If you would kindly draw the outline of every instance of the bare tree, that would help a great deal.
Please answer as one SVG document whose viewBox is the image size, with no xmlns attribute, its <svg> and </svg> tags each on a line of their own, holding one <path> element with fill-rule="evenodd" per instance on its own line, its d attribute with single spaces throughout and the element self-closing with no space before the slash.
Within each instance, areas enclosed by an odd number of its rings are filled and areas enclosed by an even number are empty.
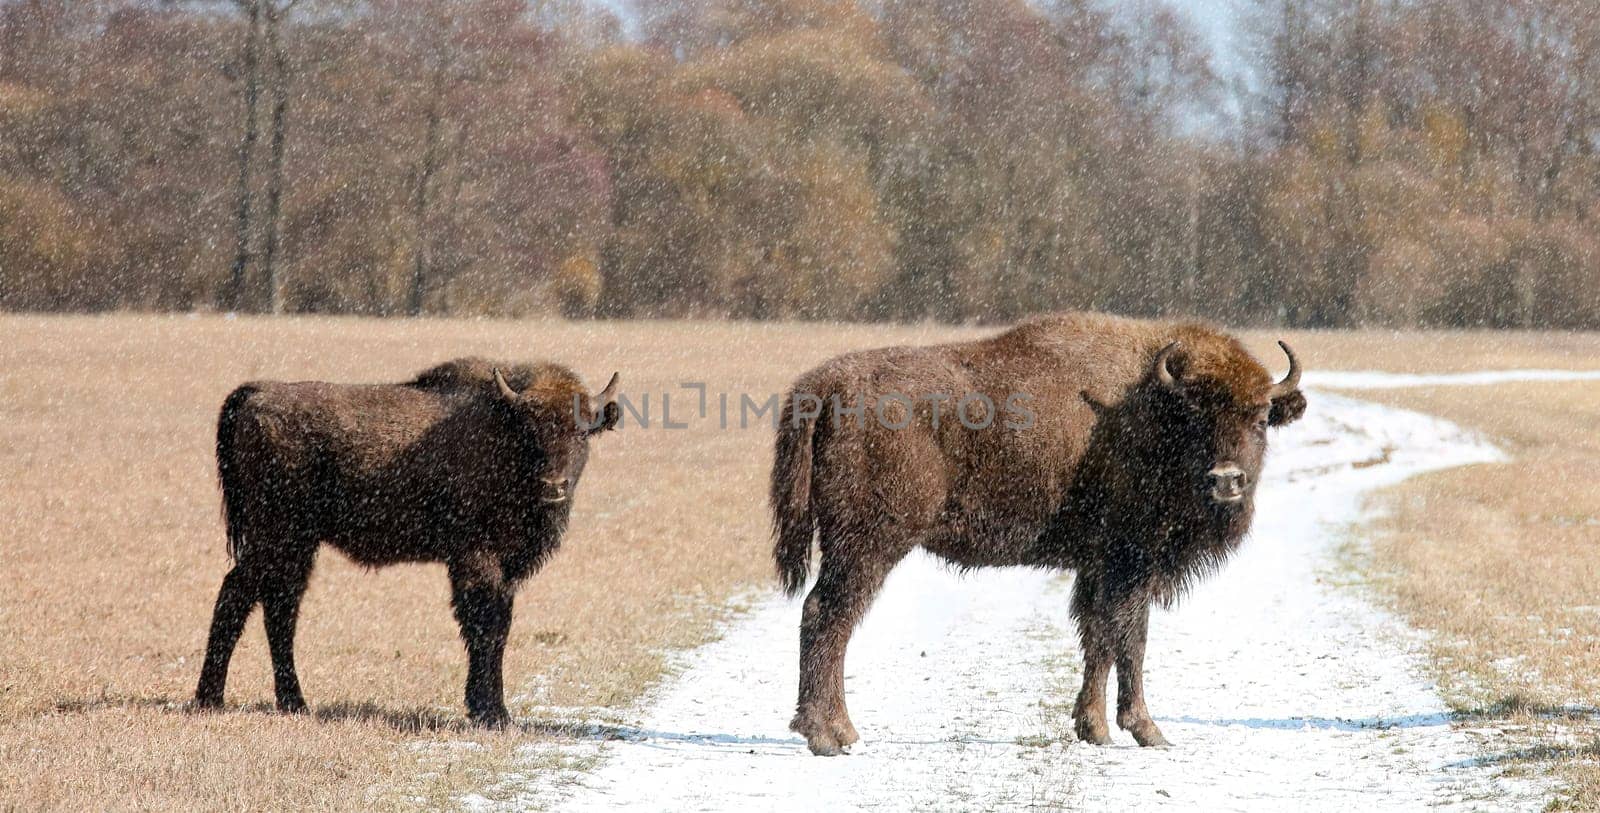
<svg viewBox="0 0 1600 813">
<path fill-rule="evenodd" d="M 224 306 L 233 309 L 246 308 L 248 294 L 247 277 L 252 258 L 253 156 L 259 139 L 258 108 L 261 80 L 259 52 L 263 0 L 236 0 L 236 4 L 246 16 L 247 20 L 242 69 L 244 81 L 244 119 L 237 155 L 237 174 L 235 216 L 235 254 L 224 298 Z"/>
<path fill-rule="evenodd" d="M 419 316 L 423 313 L 426 295 L 433 283 L 429 265 L 431 240 L 428 228 L 431 187 L 441 164 L 443 117 L 441 106 L 445 88 L 448 64 L 441 64 L 437 68 L 431 83 L 430 99 L 424 115 L 424 141 L 412 195 L 413 216 L 416 230 L 416 247 L 413 253 L 413 269 L 407 308 L 408 316 Z"/>
<path fill-rule="evenodd" d="M 281 30 L 284 21 L 300 0 L 288 0 L 282 3 L 268 2 L 266 10 L 266 40 L 272 63 L 272 108 L 267 193 L 266 232 L 263 259 L 263 271 L 267 308 L 270 313 L 279 314 L 283 308 L 283 288 L 279 265 L 282 199 L 284 190 L 284 175 L 283 170 L 287 129 L 288 87 L 291 80 Z"/>
</svg>

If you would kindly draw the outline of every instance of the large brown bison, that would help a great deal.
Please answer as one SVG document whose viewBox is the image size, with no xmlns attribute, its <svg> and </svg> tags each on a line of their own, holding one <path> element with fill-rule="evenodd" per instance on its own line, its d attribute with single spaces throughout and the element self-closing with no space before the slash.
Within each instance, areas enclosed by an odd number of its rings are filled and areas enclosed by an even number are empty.
<svg viewBox="0 0 1600 813">
<path fill-rule="evenodd" d="M 298 713 L 306 708 L 294 667 L 293 646 L 297 614 L 318 547 L 327 542 L 364 566 L 377 567 L 400 562 L 443 562 L 449 571 L 454 611 L 470 658 L 465 700 L 472 721 L 498 727 L 509 720 L 503 699 L 502 662 L 516 587 L 555 551 L 566 527 L 576 486 L 587 461 L 589 438 L 619 421 L 615 375 L 604 390 L 591 397 L 575 374 L 556 364 L 499 366 L 471 357 L 436 366 L 403 385 L 258 382 L 245 384 L 228 396 L 219 415 L 216 444 L 229 551 L 235 563 L 224 579 L 216 604 L 196 699 L 201 708 L 221 706 L 229 660 L 247 616 L 258 602 L 263 608 L 279 710 Z"/>
<path fill-rule="evenodd" d="M 819 578 L 803 604 L 798 710 L 791 724 L 815 754 L 835 755 L 859 739 L 844 704 L 843 660 L 849 637 L 892 567 L 918 545 L 962 568 L 1018 565 L 1076 570 L 1072 611 L 1080 630 L 1085 674 L 1074 712 L 1077 737 L 1096 744 L 1110 743 L 1103 693 L 1113 662 L 1118 675 L 1118 724 L 1144 746 L 1167 744 L 1145 707 L 1142 678 L 1149 605 L 1171 603 L 1191 580 L 1218 566 L 1239 543 L 1251 521 L 1253 496 L 1266 448 L 1266 429 L 1298 420 L 1307 404 L 1298 387 L 1300 368 L 1287 344 L 1290 372 L 1277 384 L 1237 340 L 1207 325 L 1134 321 L 1088 313 L 1042 317 L 985 340 L 918 348 L 888 348 L 840 356 L 801 376 L 784 405 L 771 481 L 778 569 L 787 593 L 797 595 L 808 580 L 813 534 L 821 548 Z"/>
</svg>

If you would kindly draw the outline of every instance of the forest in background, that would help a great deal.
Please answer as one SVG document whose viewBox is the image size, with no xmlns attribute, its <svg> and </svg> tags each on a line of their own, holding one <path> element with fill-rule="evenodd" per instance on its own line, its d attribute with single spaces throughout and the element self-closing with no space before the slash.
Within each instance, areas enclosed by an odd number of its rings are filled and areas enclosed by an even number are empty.
<svg viewBox="0 0 1600 813">
<path fill-rule="evenodd" d="M 628 18 L 579 0 L 0 0 L 0 308 L 12 310 L 206 310 L 387 315 L 563 313 L 569 317 L 1000 321 L 1039 311 L 1084 307 L 1140 315 L 1190 313 L 1246 325 L 1600 328 L 1600 6 L 1589 0 L 1237 0 L 1244 77 L 1225 75 L 1192 21 L 1155 0 L 665 0 L 635 3 Z"/>
</svg>

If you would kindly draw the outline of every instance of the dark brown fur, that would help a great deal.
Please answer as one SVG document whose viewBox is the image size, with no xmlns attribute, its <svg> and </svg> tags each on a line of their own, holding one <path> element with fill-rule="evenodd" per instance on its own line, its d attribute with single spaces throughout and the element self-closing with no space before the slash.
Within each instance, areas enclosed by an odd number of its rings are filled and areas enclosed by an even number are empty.
<svg viewBox="0 0 1600 813">
<path fill-rule="evenodd" d="M 452 584 L 452 602 L 470 657 L 465 701 L 473 720 L 497 726 L 508 719 L 503 700 L 501 663 L 516 587 L 554 552 L 566 527 L 572 496 L 587 459 L 589 436 L 614 426 L 620 414 L 608 391 L 592 399 L 576 375 L 557 364 L 499 366 L 509 393 L 495 379 L 495 364 L 470 357 L 443 364 L 401 385 L 257 382 L 241 386 L 227 397 L 218 420 L 217 453 L 229 550 L 234 562 L 218 596 L 196 699 L 201 708 L 221 706 L 229 660 L 248 613 L 262 603 L 273 664 L 278 708 L 300 712 L 306 708 L 293 663 L 293 640 L 298 610 L 318 547 L 327 542 L 361 564 L 376 567 L 402 562 L 443 562 Z"/>
<path fill-rule="evenodd" d="M 1036 319 L 987 340 L 918 348 L 886 348 L 841 356 L 803 375 L 794 386 L 780 423 L 771 487 L 776 539 L 774 555 L 785 590 L 795 596 L 807 581 L 814 532 L 822 550 L 818 580 L 804 603 L 799 701 L 793 725 L 817 754 L 834 754 L 858 739 L 843 701 L 843 659 L 849 636 L 892 567 L 919 545 L 961 567 L 1022 565 L 1076 570 L 1073 614 L 1079 622 L 1086 674 L 1075 712 L 1077 734 L 1088 742 L 1109 743 L 1103 687 L 1114 662 L 1118 673 L 1118 723 L 1145 745 L 1166 743 L 1144 707 L 1142 667 L 1149 603 L 1173 601 L 1191 580 L 1222 563 L 1249 527 L 1253 493 L 1265 449 L 1265 426 L 1287 424 L 1302 415 L 1306 401 L 1297 388 L 1279 392 L 1265 369 L 1235 339 L 1207 325 L 1146 322 L 1089 314 L 1069 314 Z M 1036 421 L 1030 428 L 1007 428 L 1021 413 L 997 414 L 987 429 L 966 428 L 945 404 L 936 430 L 929 402 L 919 400 L 908 429 L 883 427 L 873 415 L 879 399 L 892 393 L 908 396 L 986 394 L 1000 411 L 1012 393 L 1026 394 Z M 868 403 L 866 421 L 835 418 L 830 404 L 817 420 L 796 419 L 796 394 Z M 1245 475 L 1243 499 L 1225 504 L 1212 496 L 1214 465 L 1234 463 Z M 1178 341 L 1166 365 L 1179 383 L 1165 386 L 1154 371 L 1158 353 Z M 902 402 L 885 402 L 892 423 Z"/>
</svg>

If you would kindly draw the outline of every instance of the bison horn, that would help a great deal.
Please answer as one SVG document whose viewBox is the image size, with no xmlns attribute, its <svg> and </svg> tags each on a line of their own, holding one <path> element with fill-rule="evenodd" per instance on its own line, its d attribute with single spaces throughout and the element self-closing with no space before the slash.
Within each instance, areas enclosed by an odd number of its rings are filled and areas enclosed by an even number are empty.
<svg viewBox="0 0 1600 813">
<path fill-rule="evenodd" d="M 611 403 L 615 398 L 620 376 L 621 375 L 615 371 L 605 388 L 597 395 L 597 400 L 602 407 L 607 404 Z"/>
<path fill-rule="evenodd" d="M 1175 341 L 1166 346 L 1157 354 L 1154 364 L 1155 371 L 1158 381 L 1166 388 L 1175 389 L 1180 385 L 1168 366 L 1169 359 L 1175 351 L 1181 347 L 1181 342 Z"/>
<path fill-rule="evenodd" d="M 1288 358 L 1290 366 L 1289 370 L 1283 379 L 1274 386 L 1271 391 L 1271 397 L 1275 398 L 1298 390 L 1301 374 L 1301 368 L 1295 354 L 1287 343 L 1281 340 L 1277 342 Z"/>
<path fill-rule="evenodd" d="M 519 395 L 511 388 L 498 368 L 493 368 L 493 375 L 494 381 L 501 395 L 508 399 L 516 399 Z"/>
</svg>

